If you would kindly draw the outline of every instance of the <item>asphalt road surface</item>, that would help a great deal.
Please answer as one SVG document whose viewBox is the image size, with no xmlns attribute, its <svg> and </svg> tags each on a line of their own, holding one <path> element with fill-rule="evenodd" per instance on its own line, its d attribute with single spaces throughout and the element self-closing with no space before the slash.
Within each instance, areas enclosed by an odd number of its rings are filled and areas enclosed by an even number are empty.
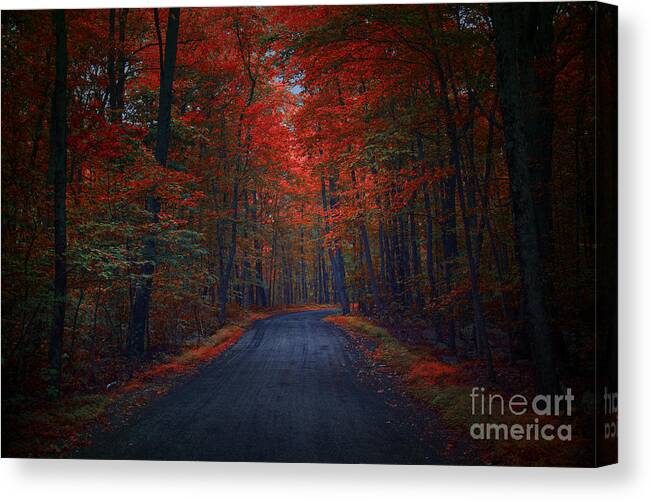
<svg viewBox="0 0 651 501">
<path fill-rule="evenodd" d="M 333 311 L 310 311 L 280 315 L 258 322 L 233 346 L 204 369 L 149 405 L 120 430 L 99 434 L 88 448 L 79 452 L 78 457 L 113 459 L 309 462 L 332 463 L 402 463 L 413 464 L 445 462 L 440 455 L 444 440 L 435 433 L 423 433 L 425 428 L 433 428 L 431 418 L 391 387 L 390 382 L 381 376 L 368 377 L 368 365 L 343 331 L 321 319 Z"/>
</svg>

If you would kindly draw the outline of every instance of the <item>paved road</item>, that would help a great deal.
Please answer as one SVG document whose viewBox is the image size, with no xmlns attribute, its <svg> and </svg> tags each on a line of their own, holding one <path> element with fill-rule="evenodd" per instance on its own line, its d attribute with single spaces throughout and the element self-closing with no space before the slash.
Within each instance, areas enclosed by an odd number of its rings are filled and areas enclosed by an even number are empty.
<svg viewBox="0 0 651 501">
<path fill-rule="evenodd" d="M 366 363 L 345 334 L 321 318 L 333 312 L 312 311 L 280 315 L 259 322 L 225 353 L 196 375 L 147 407 L 123 429 L 98 436 L 93 445 L 79 454 L 86 458 L 238 461 L 369 463 L 443 463 L 437 452 L 441 447 L 441 438 L 422 438 L 427 419 L 415 407 L 391 389 L 384 389 L 388 382 L 358 375 Z"/>
</svg>

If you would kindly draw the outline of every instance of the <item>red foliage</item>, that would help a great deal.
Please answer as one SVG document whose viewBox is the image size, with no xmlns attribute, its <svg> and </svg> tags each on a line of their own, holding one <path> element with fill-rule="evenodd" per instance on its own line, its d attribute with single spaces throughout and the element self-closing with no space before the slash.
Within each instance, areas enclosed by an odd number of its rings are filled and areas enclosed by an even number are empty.
<svg viewBox="0 0 651 501">
<path fill-rule="evenodd" d="M 445 383 L 452 384 L 456 382 L 454 379 L 458 379 L 458 376 L 461 372 L 459 365 L 454 366 L 437 361 L 420 361 L 413 364 L 406 377 L 407 381 L 416 384 L 437 385 Z"/>
</svg>

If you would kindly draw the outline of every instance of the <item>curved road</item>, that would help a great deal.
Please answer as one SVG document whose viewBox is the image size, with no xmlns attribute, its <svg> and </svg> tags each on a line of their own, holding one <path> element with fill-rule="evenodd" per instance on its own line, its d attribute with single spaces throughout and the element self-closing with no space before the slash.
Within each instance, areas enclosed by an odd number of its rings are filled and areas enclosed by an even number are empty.
<svg viewBox="0 0 651 501">
<path fill-rule="evenodd" d="M 321 319 L 333 311 L 311 311 L 279 315 L 256 323 L 235 345 L 194 376 L 148 406 L 123 429 L 99 435 L 91 446 L 79 454 L 85 458 L 238 461 L 369 463 L 441 463 L 442 440 L 437 433 L 423 433 L 424 428 L 433 428 L 432 419 L 395 391 L 388 381 L 366 376 L 367 363 L 342 331 Z"/>
</svg>

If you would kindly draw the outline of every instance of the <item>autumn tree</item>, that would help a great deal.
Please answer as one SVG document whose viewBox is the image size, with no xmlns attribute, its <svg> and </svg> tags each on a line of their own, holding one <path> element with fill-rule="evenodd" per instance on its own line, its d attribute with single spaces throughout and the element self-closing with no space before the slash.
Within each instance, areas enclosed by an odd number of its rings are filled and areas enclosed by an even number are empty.
<svg viewBox="0 0 651 501">
<path fill-rule="evenodd" d="M 176 352 L 251 310 L 317 303 L 372 318 L 460 364 L 470 360 L 489 384 L 499 384 L 516 371 L 524 382 L 535 378 L 539 390 L 552 391 L 582 374 L 594 320 L 584 313 L 594 287 L 595 181 L 594 13 L 592 5 L 555 3 L 535 6 L 433 5 L 184 9 L 181 31 L 179 9 L 104 9 L 55 13 L 55 31 L 39 11 L 3 13 L 2 109 L 3 175 L 2 193 L 3 279 L 12 286 L 3 288 L 3 380 L 13 392 L 33 395 L 90 389 L 126 379 L 149 358 Z"/>
<path fill-rule="evenodd" d="M 67 72 L 68 60 L 66 19 L 64 10 L 57 10 L 52 14 L 56 41 L 55 64 L 55 79 L 50 126 L 50 164 L 53 178 L 54 190 L 54 250 L 55 254 L 54 267 L 54 308 L 50 338 L 49 352 L 50 392 L 52 396 L 58 396 L 61 382 L 63 340 L 66 306 L 67 270 L 66 249 L 67 245 L 66 230 L 66 205 L 67 159 L 66 131 L 67 127 Z"/>
<path fill-rule="evenodd" d="M 548 170 L 550 166 L 541 166 L 531 162 L 530 150 L 542 139 L 536 132 L 537 127 L 530 122 L 540 119 L 534 114 L 530 114 L 527 94 L 522 89 L 528 89 L 526 79 L 536 72 L 528 27 L 545 32 L 551 30 L 551 18 L 545 7 L 531 6 L 516 9 L 506 5 L 495 5 L 491 12 L 495 24 L 497 57 L 497 70 L 500 100 L 504 120 L 505 148 L 507 154 L 516 233 L 518 238 L 525 306 L 530 325 L 537 368 L 537 385 L 540 392 L 553 393 L 557 387 L 552 338 L 547 317 L 547 307 L 545 303 L 544 286 L 543 245 L 546 223 L 542 214 L 537 217 L 534 186 L 539 175 L 532 171 L 541 169 Z"/>
<path fill-rule="evenodd" d="M 172 108 L 174 74 L 176 59 L 177 44 L 180 16 L 180 9 L 169 9 L 164 52 L 162 46 L 162 42 L 159 37 L 159 49 L 163 55 L 161 59 L 158 113 L 156 135 L 155 158 L 162 167 L 166 167 L 170 140 L 171 106 Z M 143 255 L 142 275 L 136 287 L 133 309 L 129 351 L 132 355 L 143 356 L 145 349 L 145 330 L 149 312 L 156 258 L 156 238 L 152 235 L 148 235 L 144 244 Z M 150 215 L 150 220 L 156 223 L 160 209 L 160 201 L 152 195 L 148 195 L 145 204 L 145 209 Z M 157 21 L 157 32 L 160 28 Z"/>
</svg>

